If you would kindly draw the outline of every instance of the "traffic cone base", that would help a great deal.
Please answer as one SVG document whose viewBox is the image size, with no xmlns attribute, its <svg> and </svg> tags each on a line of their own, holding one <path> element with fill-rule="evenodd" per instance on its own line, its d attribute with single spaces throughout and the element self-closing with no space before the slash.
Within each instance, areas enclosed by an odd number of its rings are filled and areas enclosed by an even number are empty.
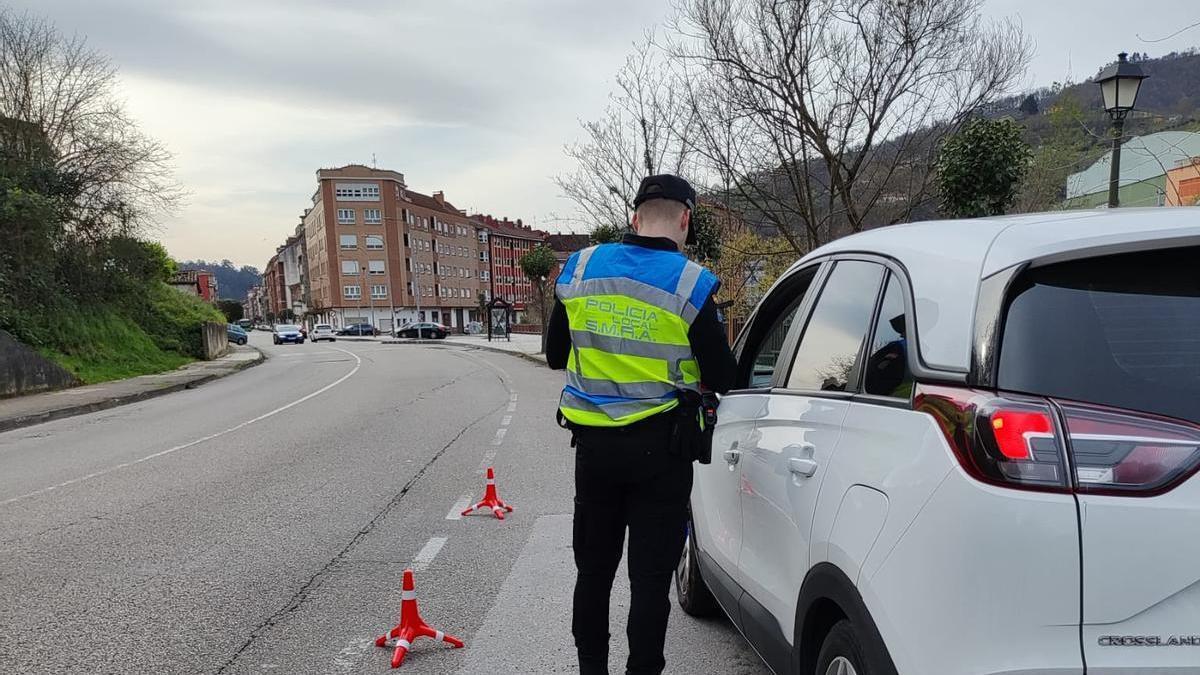
<svg viewBox="0 0 1200 675">
<path fill-rule="evenodd" d="M 488 467 L 486 474 L 487 478 L 484 498 L 479 502 L 463 511 L 461 515 L 466 516 L 474 511 L 486 508 L 490 510 L 497 519 L 502 520 L 505 518 L 504 513 L 513 511 L 514 509 L 498 497 L 495 480 L 495 476 L 493 467 Z"/>
<path fill-rule="evenodd" d="M 459 639 L 432 628 L 421 618 L 416 600 L 414 576 L 412 569 L 405 569 L 404 574 L 400 623 L 375 640 L 376 647 L 394 648 L 391 664 L 391 668 L 399 668 L 417 638 L 424 637 L 447 643 L 456 648 L 462 648 L 465 644 Z"/>
</svg>

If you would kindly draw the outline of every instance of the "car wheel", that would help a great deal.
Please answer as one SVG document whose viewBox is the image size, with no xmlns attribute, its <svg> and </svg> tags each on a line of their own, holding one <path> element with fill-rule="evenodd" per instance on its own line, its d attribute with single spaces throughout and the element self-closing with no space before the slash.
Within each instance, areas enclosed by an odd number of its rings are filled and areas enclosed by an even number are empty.
<svg viewBox="0 0 1200 675">
<path fill-rule="evenodd" d="M 689 517 L 686 525 L 687 531 L 682 554 L 675 573 L 675 581 L 678 603 L 685 613 L 698 617 L 708 617 L 716 615 L 720 609 L 714 597 L 702 578 L 699 567 L 698 552 L 693 535 L 693 523 Z"/>
<path fill-rule="evenodd" d="M 237 341 L 238 346 L 243 346 L 247 344 L 247 340 L 246 338 L 242 338 Z"/>
<path fill-rule="evenodd" d="M 278 345 L 280 344 L 280 342 L 278 338 L 273 338 L 273 344 Z"/>
<path fill-rule="evenodd" d="M 826 636 L 818 656 L 816 675 L 870 675 L 871 671 L 867 668 L 862 646 L 851 622 L 846 619 L 835 624 Z"/>
</svg>

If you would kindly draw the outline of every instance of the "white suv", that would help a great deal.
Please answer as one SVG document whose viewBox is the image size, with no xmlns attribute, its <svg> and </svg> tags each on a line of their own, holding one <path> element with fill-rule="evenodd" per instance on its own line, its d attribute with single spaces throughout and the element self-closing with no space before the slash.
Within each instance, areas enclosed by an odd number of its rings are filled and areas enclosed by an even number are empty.
<svg viewBox="0 0 1200 675">
<path fill-rule="evenodd" d="M 691 615 L 712 612 L 719 604 L 775 673 L 888 675 L 1112 675 L 1200 673 L 1200 429 L 1200 208 L 1076 212 L 892 226 L 841 239 L 804 257 L 770 289 L 737 340 L 741 382 L 721 400 L 710 465 L 697 465 L 688 543 L 676 577 L 680 605 Z"/>
</svg>

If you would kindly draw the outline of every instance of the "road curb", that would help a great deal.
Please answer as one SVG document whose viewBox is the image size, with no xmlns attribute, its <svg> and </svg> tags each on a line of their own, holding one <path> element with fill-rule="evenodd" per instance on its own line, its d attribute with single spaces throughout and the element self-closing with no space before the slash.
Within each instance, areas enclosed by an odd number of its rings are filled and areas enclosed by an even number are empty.
<svg viewBox="0 0 1200 675">
<path fill-rule="evenodd" d="M 418 341 L 414 339 L 393 339 L 381 341 L 381 344 L 395 345 L 408 344 L 430 344 L 459 347 L 466 349 L 473 349 L 508 355 L 523 359 L 543 367 L 549 367 L 543 356 L 477 344 L 469 344 L 455 341 L 429 340 Z"/>
<path fill-rule="evenodd" d="M 93 402 L 68 406 L 40 413 L 31 414 L 8 419 L 0 419 L 0 433 L 12 430 L 36 425 L 64 418 L 96 412 L 155 398 L 188 389 L 192 389 L 212 381 L 240 372 L 264 362 L 267 357 L 262 351 L 252 347 L 258 354 L 258 359 L 242 362 L 226 372 L 206 375 L 199 378 L 125 396 L 115 397 Z"/>
</svg>

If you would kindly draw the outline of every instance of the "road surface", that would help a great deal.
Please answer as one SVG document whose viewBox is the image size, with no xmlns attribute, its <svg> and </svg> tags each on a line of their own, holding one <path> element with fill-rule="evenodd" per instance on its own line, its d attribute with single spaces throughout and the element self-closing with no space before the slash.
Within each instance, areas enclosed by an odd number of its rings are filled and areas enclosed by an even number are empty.
<svg viewBox="0 0 1200 675">
<path fill-rule="evenodd" d="M 430 623 L 467 641 L 462 651 L 420 641 L 402 668 L 407 673 L 567 673 L 576 670 L 570 631 L 572 454 L 552 417 L 562 376 L 516 357 L 447 345 L 418 346 L 357 342 L 272 346 L 266 333 L 254 333 L 251 341 L 271 357 L 262 365 L 206 386 L 141 403 L 0 434 L 0 673 L 342 673 L 387 672 L 390 651 L 374 648 L 373 639 L 397 619 L 402 569 L 415 567 L 421 611 Z M 765 668 L 727 620 L 697 621 L 674 608 L 668 640 L 668 672 L 767 673 Z M 503 523 L 487 515 L 459 518 L 456 512 L 483 492 L 482 468 L 495 465 L 502 497 L 517 508 Z M 619 575 L 613 610 L 612 671 L 621 672 L 626 652 L 623 627 L 628 583 Z"/>
</svg>

